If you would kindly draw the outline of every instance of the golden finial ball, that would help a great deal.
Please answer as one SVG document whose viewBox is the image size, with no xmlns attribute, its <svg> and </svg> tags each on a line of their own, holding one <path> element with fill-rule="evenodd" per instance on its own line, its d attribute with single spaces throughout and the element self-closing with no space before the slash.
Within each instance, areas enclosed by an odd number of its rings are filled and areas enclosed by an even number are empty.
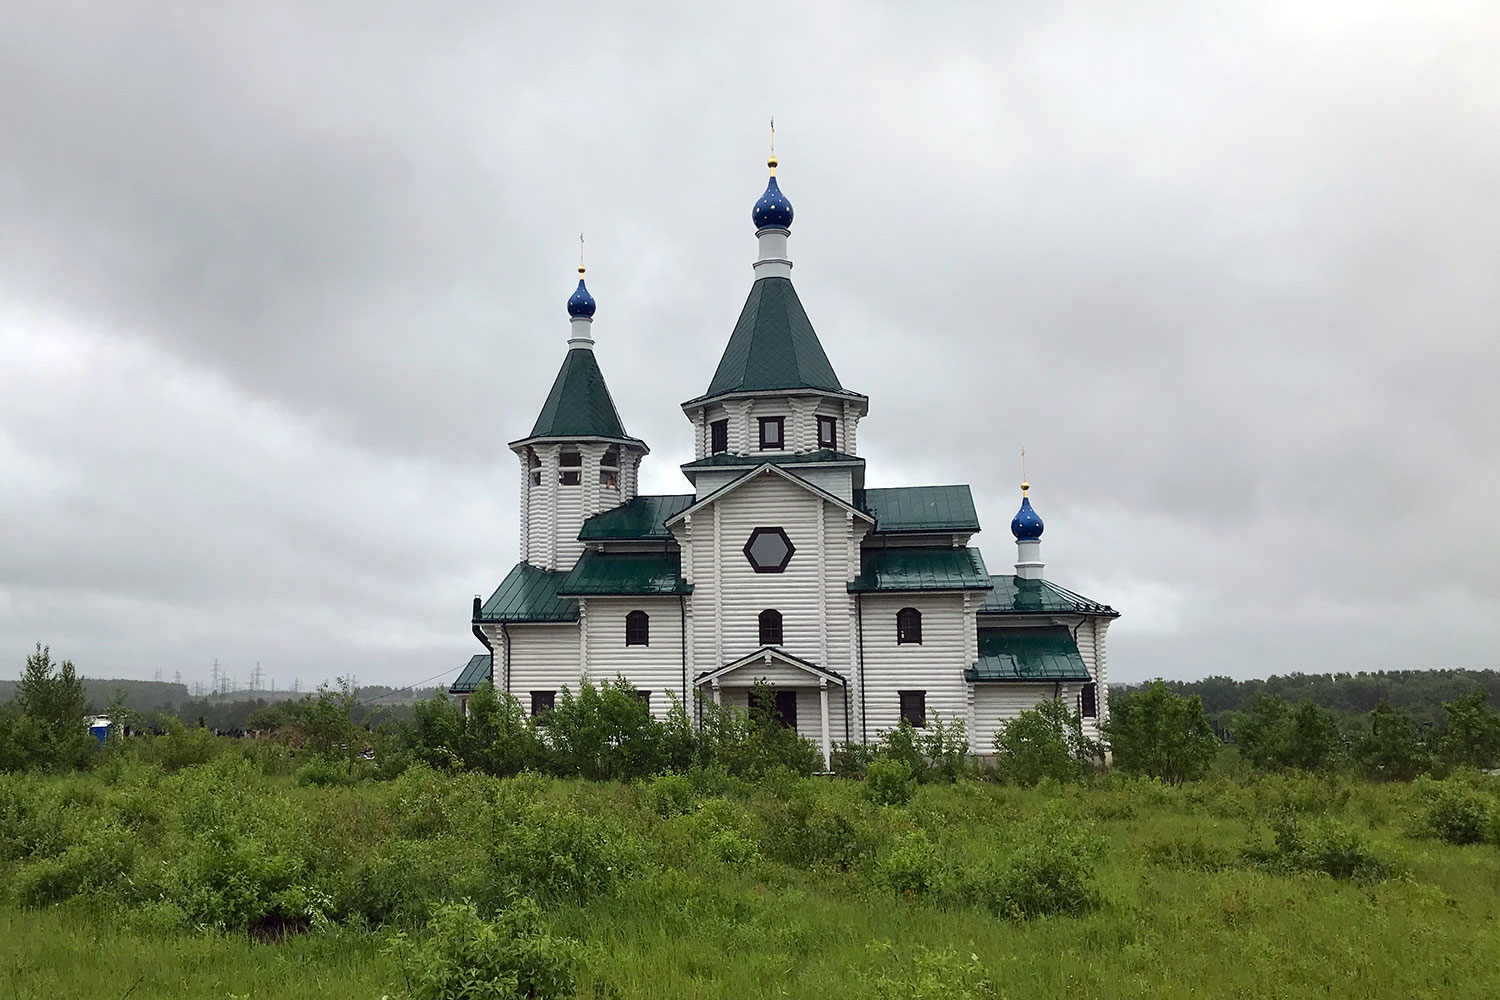
<svg viewBox="0 0 1500 1000">
<path fill-rule="evenodd" d="M 580 264 L 578 267 L 578 272 L 581 276 L 584 274 L 586 270 L 585 266 Z"/>
<path fill-rule="evenodd" d="M 1021 488 L 1024 493 L 1029 490 L 1029 483 L 1024 480 L 1021 484 Z"/>
<path fill-rule="evenodd" d="M 767 162 L 768 168 L 775 169 L 778 165 L 778 159 L 773 155 L 768 158 Z"/>
</svg>

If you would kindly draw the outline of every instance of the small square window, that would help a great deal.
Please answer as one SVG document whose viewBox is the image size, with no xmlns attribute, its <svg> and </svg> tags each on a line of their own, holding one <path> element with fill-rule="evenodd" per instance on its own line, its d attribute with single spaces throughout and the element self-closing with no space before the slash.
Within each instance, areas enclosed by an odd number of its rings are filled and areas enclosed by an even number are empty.
<svg viewBox="0 0 1500 1000">
<path fill-rule="evenodd" d="M 819 415 L 817 419 L 819 448 L 837 450 L 837 420 L 833 417 Z"/>
<path fill-rule="evenodd" d="M 646 690 L 637 690 L 636 695 L 639 701 L 646 705 L 649 708 L 652 691 Z"/>
<path fill-rule="evenodd" d="M 714 421 L 709 424 L 710 440 L 710 454 L 720 454 L 728 451 L 728 419 Z"/>
<path fill-rule="evenodd" d="M 570 450 L 561 452 L 559 456 L 559 466 L 564 468 L 571 467 L 577 468 L 582 466 L 582 456 L 580 452 Z"/>
<path fill-rule="evenodd" d="M 925 691 L 899 691 L 900 719 L 917 728 L 925 728 Z"/>
<path fill-rule="evenodd" d="M 760 450 L 783 450 L 785 446 L 784 441 L 784 417 L 760 417 L 759 422 L 759 438 Z"/>
<path fill-rule="evenodd" d="M 531 704 L 531 715 L 534 717 L 554 709 L 556 691 L 546 690 L 530 692 Z"/>
</svg>

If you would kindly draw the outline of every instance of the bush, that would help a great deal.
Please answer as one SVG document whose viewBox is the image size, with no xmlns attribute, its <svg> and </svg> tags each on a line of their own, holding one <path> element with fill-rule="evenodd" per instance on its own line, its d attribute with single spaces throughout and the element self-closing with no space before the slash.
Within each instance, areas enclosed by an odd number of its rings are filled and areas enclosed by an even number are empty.
<svg viewBox="0 0 1500 1000">
<path fill-rule="evenodd" d="M 909 959 L 897 960 L 895 950 L 889 942 L 883 941 L 870 946 L 870 952 L 880 958 L 888 968 L 880 968 L 873 972 L 861 974 L 861 978 L 870 986 L 875 996 L 884 1000 L 994 1000 L 1002 995 L 975 954 L 963 959 L 952 949 L 934 950 L 921 945 Z"/>
<path fill-rule="evenodd" d="M 1418 822 L 1418 832 L 1457 845 L 1478 843 L 1488 839 L 1496 821 L 1496 807 L 1490 798 L 1454 779 L 1440 781 L 1420 779 L 1418 794 L 1423 809 Z"/>
<path fill-rule="evenodd" d="M 304 763 L 296 770 L 294 778 L 298 786 L 306 787 L 349 786 L 358 782 L 362 770 L 357 770 L 346 761 L 340 760 L 331 760 L 315 753 L 303 759 Z"/>
<path fill-rule="evenodd" d="M 494 1000 L 545 1000 L 573 996 L 581 947 L 576 940 L 548 935 L 540 909 L 531 899 L 517 899 L 491 922 L 483 920 L 472 901 L 441 905 L 427 924 L 427 935 L 415 944 L 404 934 L 395 935 L 388 949 L 402 972 L 405 995 L 413 1000 L 468 1000 L 473 997 Z"/>
<path fill-rule="evenodd" d="M 128 875 L 132 865 L 136 839 L 133 833 L 111 819 L 94 821 L 84 829 L 78 839 L 55 855 L 35 857 L 18 867 L 11 878 L 17 900 L 26 906 L 38 907 L 60 902 L 74 896 L 106 892 Z"/>
<path fill-rule="evenodd" d="M 1412 780 L 1431 766 L 1431 757 L 1416 720 L 1405 713 L 1381 702 L 1369 715 L 1369 730 L 1356 740 L 1354 746 L 1354 760 L 1368 777 L 1377 780 Z"/>
<path fill-rule="evenodd" d="M 1234 741 L 1243 759 L 1254 767 L 1264 770 L 1290 768 L 1313 771 L 1329 769 L 1334 764 L 1341 744 L 1338 727 L 1331 713 L 1310 701 L 1303 701 L 1294 707 L 1280 698 L 1262 693 L 1256 696 L 1241 716 L 1234 731 Z"/>
<path fill-rule="evenodd" d="M 876 884 L 899 895 L 914 897 L 927 897 L 936 894 L 947 885 L 946 870 L 939 860 L 936 849 L 924 831 L 916 830 L 907 834 L 898 841 L 894 848 L 877 860 L 873 873 L 873 879 Z"/>
<path fill-rule="evenodd" d="M 1013 835 L 1014 850 L 999 867 L 981 875 L 969 890 L 976 900 L 999 915 L 1021 920 L 1051 914 L 1080 914 L 1098 906 L 1101 896 L 1095 884 L 1096 867 L 1105 855 L 1106 843 L 1089 825 L 1068 817 L 1055 806 L 1038 817 L 1016 828 Z"/>
<path fill-rule="evenodd" d="M 1446 729 L 1440 744 L 1440 751 L 1444 760 L 1451 765 L 1478 768 L 1493 768 L 1500 764 L 1500 714 L 1490 707 L 1488 691 L 1482 687 L 1476 687 L 1471 693 L 1444 704 Z"/>
<path fill-rule="evenodd" d="M 994 738 L 996 776 L 1008 782 L 1030 787 L 1046 779 L 1063 782 L 1080 780 L 1091 768 L 1091 762 L 1099 757 L 1097 745 L 1083 736 L 1079 714 L 1070 711 L 1061 699 L 1050 699 L 1020 713 L 1015 719 L 1001 726 Z"/>
<path fill-rule="evenodd" d="M 565 899 L 580 904 L 609 893 L 639 868 L 643 853 L 637 841 L 614 822 L 601 817 L 536 808 L 501 831 L 491 847 L 491 858 L 498 876 L 500 894 L 524 895 L 543 900 Z"/>
<path fill-rule="evenodd" d="M 1305 820 L 1290 813 L 1273 819 L 1274 846 L 1268 851 L 1254 845 L 1245 852 L 1248 859 L 1275 870 L 1286 872 L 1321 873 L 1336 879 L 1370 881 L 1386 878 L 1394 873 L 1394 866 L 1372 849 L 1364 836 L 1349 826 L 1329 817 Z"/>
<path fill-rule="evenodd" d="M 896 806 L 903 805 L 910 801 L 916 790 L 916 779 L 906 762 L 898 758 L 877 757 L 869 764 L 864 781 L 865 796 L 875 804 Z"/>
<path fill-rule="evenodd" d="M 831 750 L 830 769 L 835 776 L 842 778 L 862 778 L 875 755 L 876 749 L 873 745 L 855 742 L 835 743 Z"/>
<path fill-rule="evenodd" d="M 1220 743 L 1206 717 L 1200 696 L 1189 698 L 1174 694 L 1158 679 L 1142 689 L 1129 692 L 1111 702 L 1109 718 L 1104 728 L 1113 756 L 1113 765 L 1128 774 L 1139 774 L 1172 784 L 1203 778 L 1220 750 Z"/>
<path fill-rule="evenodd" d="M 685 775 L 669 774 L 656 777 L 647 785 L 646 792 L 647 803 L 653 812 L 660 816 L 667 817 L 686 814 L 694 808 L 697 796 L 693 781 Z"/>
</svg>

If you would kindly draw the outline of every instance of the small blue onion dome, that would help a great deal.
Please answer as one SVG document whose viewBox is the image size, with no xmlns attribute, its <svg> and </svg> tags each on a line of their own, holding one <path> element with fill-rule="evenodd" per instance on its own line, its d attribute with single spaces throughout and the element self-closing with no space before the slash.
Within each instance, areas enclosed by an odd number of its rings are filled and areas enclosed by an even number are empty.
<svg viewBox="0 0 1500 1000">
<path fill-rule="evenodd" d="M 596 309 L 596 302 L 586 287 L 584 279 L 580 277 L 577 288 L 567 301 L 567 310 L 570 317 L 592 317 Z"/>
<path fill-rule="evenodd" d="M 1044 524 L 1039 515 L 1035 512 L 1023 490 L 1023 497 L 1020 508 L 1011 523 L 1011 529 L 1014 536 L 1018 541 L 1039 539 L 1044 529 Z"/>
<path fill-rule="evenodd" d="M 774 161 L 772 161 L 772 172 L 766 190 L 753 207 L 752 218 L 758 230 L 769 228 L 789 228 L 793 220 L 794 214 L 791 203 L 780 190 L 774 172 Z"/>
</svg>

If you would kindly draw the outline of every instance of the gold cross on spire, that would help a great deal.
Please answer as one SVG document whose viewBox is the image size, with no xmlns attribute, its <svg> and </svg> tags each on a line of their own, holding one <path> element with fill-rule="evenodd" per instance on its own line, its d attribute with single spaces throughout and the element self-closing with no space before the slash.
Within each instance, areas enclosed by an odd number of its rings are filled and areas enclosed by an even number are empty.
<svg viewBox="0 0 1500 1000">
<path fill-rule="evenodd" d="M 578 272 L 581 276 L 585 273 L 584 258 L 584 234 L 580 232 L 579 240 L 580 244 L 580 250 Z"/>
<path fill-rule="evenodd" d="M 1029 483 L 1027 479 L 1025 463 L 1025 450 L 1023 445 L 1020 452 L 1022 476 L 1021 488 L 1024 496 L 1029 489 Z"/>
<path fill-rule="evenodd" d="M 774 176 L 778 162 L 774 149 L 775 132 L 774 131 L 774 116 L 770 117 L 770 130 L 771 134 L 770 149 L 770 154 L 767 162 L 771 175 Z"/>
</svg>

